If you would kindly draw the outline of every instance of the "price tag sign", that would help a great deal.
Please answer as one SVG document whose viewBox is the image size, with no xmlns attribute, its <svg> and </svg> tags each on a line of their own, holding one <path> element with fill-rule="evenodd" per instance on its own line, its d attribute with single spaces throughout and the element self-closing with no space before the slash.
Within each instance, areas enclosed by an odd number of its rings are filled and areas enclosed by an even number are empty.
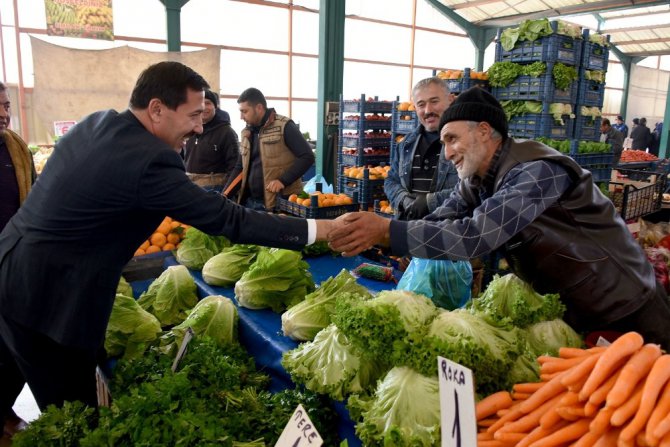
<svg viewBox="0 0 670 447">
<path fill-rule="evenodd" d="M 60 137 L 64 135 L 68 132 L 70 128 L 74 126 L 77 122 L 73 120 L 70 120 L 66 121 L 55 121 L 54 124 L 54 133 L 56 137 Z"/>
<path fill-rule="evenodd" d="M 441 420 L 441 447 L 468 447 L 477 445 L 477 434 L 473 376 L 471 370 L 459 364 L 438 356 L 438 366 Z"/>
<path fill-rule="evenodd" d="M 172 372 L 175 372 L 177 368 L 179 363 L 186 354 L 187 347 L 189 343 L 195 335 L 191 327 L 188 327 L 184 335 L 184 337 L 174 360 L 171 368 Z"/>
<path fill-rule="evenodd" d="M 298 405 L 274 447 L 319 447 L 323 444 L 323 440 L 317 431 L 314 425 L 309 418 L 308 414 L 301 405 Z"/>
</svg>

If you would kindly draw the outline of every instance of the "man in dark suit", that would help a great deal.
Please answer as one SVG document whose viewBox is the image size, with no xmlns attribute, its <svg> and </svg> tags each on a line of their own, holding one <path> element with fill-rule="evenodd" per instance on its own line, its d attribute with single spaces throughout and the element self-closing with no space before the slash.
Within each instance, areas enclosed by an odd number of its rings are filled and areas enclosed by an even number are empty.
<svg viewBox="0 0 670 447">
<path fill-rule="evenodd" d="M 102 345 L 116 290 L 123 268 L 140 245 L 167 215 L 212 234 L 224 235 L 235 242 L 298 249 L 316 240 L 323 240 L 336 223 L 278 216 L 246 209 L 213 192 L 206 192 L 188 179 L 179 152 L 184 140 L 203 131 L 202 114 L 206 81 L 190 68 L 176 62 L 161 62 L 147 68 L 139 77 L 131 95 L 129 109 L 121 113 L 111 110 L 96 112 L 83 120 L 58 141 L 54 152 L 27 199 L 0 235 L 0 379 L 19 375 L 28 383 L 41 410 L 48 405 L 78 400 L 92 406 L 97 405 L 95 379 L 96 354 Z M 0 416 L 4 418 L 14 402 L 2 393 L 7 387 L 0 383 Z"/>
</svg>

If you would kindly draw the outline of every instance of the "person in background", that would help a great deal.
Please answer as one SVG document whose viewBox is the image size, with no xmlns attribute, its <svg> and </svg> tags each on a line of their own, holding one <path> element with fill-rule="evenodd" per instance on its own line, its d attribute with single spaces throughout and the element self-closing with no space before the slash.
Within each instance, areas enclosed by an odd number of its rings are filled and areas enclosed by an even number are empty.
<svg viewBox="0 0 670 447">
<path fill-rule="evenodd" d="M 624 139 L 628 137 L 629 130 L 622 116 L 619 114 L 616 118 L 616 123 L 611 125 L 622 134 Z"/>
<path fill-rule="evenodd" d="M 390 163 L 391 168 L 384 183 L 384 191 L 395 211 L 395 215 L 398 219 L 405 220 L 419 219 L 433 211 L 444 201 L 453 190 L 458 180 L 458 175 L 452 163 L 446 160 L 439 136 L 439 121 L 442 114 L 453 100 L 445 81 L 437 77 L 431 77 L 420 81 L 413 87 L 412 98 L 420 124 L 400 142 L 392 153 Z"/>
<path fill-rule="evenodd" d="M 228 195 L 237 193 L 237 202 L 247 207 L 258 210 L 273 211 L 278 193 L 285 196 L 301 193 L 302 189 L 302 175 L 314 164 L 315 158 L 311 148 L 296 125 L 290 118 L 277 114 L 274 108 L 268 108 L 266 100 L 261 91 L 255 88 L 248 88 L 239 96 L 238 101 L 241 118 L 247 125 L 241 134 L 240 153 L 235 167 L 231 174 L 225 190 Z"/>
<path fill-rule="evenodd" d="M 640 119 L 636 118 L 633 120 L 634 126 L 632 130 L 631 129 L 630 137 L 633 141 L 632 145 L 632 149 L 645 151 L 648 147 L 649 142 L 650 138 L 650 131 L 646 124 L 646 118 L 642 118 Z"/>
<path fill-rule="evenodd" d="M 36 173 L 32 155 L 26 144 L 18 134 L 9 129 L 11 118 L 11 105 L 6 85 L 0 81 L 0 233 L 25 200 L 36 178 Z M 12 406 L 24 386 L 26 380 L 19 374 L 4 376 L 0 382 L 0 386 L 5 390 L 7 404 L 2 407 L 0 417 L 4 421 L 3 428 L 3 435 L 11 438 L 16 432 L 25 427 L 26 423 L 13 411 Z"/>
<path fill-rule="evenodd" d="M 636 331 L 643 335 L 647 342 L 658 343 L 666 350 L 670 350 L 670 308 L 664 288 L 656 280 L 653 267 L 611 202 L 593 182 L 592 175 L 568 156 L 534 140 L 515 140 L 507 137 L 508 125 L 503 108 L 493 96 L 481 88 L 471 88 L 461 93 L 443 115 L 440 128 L 447 159 L 453 162 L 459 174 L 460 181 L 454 193 L 433 213 L 420 220 L 408 221 L 392 220 L 367 212 L 350 213 L 337 218 L 346 224 L 329 234 L 330 247 L 350 257 L 375 244 L 390 246 L 393 254 L 430 259 L 468 260 L 500 249 L 513 272 L 541 294 L 558 293 L 566 306 L 565 321 L 578 331 L 585 332 L 607 329 L 621 332 Z"/>
<path fill-rule="evenodd" d="M 619 163 L 623 149 L 623 143 L 624 137 L 619 131 L 612 126 L 609 119 L 605 118 L 601 122 L 601 136 L 600 141 L 611 145 L 612 147 L 613 156 L 612 167 L 615 168 Z"/>
<path fill-rule="evenodd" d="M 649 151 L 655 155 L 659 156 L 660 145 L 660 141 L 662 136 L 662 132 L 663 122 L 656 122 L 654 129 L 650 135 Z"/>
<path fill-rule="evenodd" d="M 219 108 L 219 96 L 211 90 L 206 90 L 202 120 L 203 120 L 203 133 L 189 138 L 184 147 L 184 157 L 187 174 L 192 181 L 205 189 L 221 192 L 228 179 L 228 175 L 233 169 L 236 163 L 239 152 L 237 133 L 232 129 L 229 114 Z"/>
<path fill-rule="evenodd" d="M 53 154 L 25 201 L 0 234 L 0 379 L 0 415 L 5 418 L 14 401 L 4 382 L 10 377 L 21 376 L 28 384 L 41 411 L 51 404 L 60 406 L 66 401 L 80 401 L 92 407 L 97 405 L 95 369 L 123 268 L 133 256 L 135 250 L 155 229 L 167 215 L 210 234 L 223 235 L 237 243 L 246 243 L 298 250 L 317 240 L 325 240 L 328 233 L 340 223 L 335 221 L 304 219 L 253 211 L 235 204 L 219 194 L 205 191 L 189 180 L 179 153 L 183 140 L 203 131 L 202 118 L 204 91 L 210 85 L 197 73 L 179 62 L 161 62 L 150 66 L 141 73 L 131 94 L 128 111 L 105 110 L 91 114 L 69 130 L 57 143 Z"/>
</svg>

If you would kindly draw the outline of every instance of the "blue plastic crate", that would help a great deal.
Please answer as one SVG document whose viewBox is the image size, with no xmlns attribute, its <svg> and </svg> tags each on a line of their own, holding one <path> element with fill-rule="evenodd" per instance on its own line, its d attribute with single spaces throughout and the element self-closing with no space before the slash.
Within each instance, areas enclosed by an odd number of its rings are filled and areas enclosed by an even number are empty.
<svg viewBox="0 0 670 447">
<path fill-rule="evenodd" d="M 568 115 L 562 115 L 563 124 L 557 123 L 552 114 L 544 113 L 540 114 L 528 114 L 514 117 L 508 122 L 509 133 L 513 138 L 527 139 L 531 139 L 539 137 L 545 137 L 555 139 L 563 139 L 570 138 L 573 132 L 574 120 Z"/>
<path fill-rule="evenodd" d="M 390 145 L 391 134 L 385 137 L 377 137 L 371 138 L 363 136 L 363 134 L 359 134 L 358 136 L 341 136 L 341 145 L 354 148 L 368 148 L 366 147 L 375 148 L 388 148 Z"/>
<path fill-rule="evenodd" d="M 609 47 L 600 45 L 589 41 L 589 30 L 585 29 L 583 33 L 583 44 L 581 60 L 581 64 L 582 68 L 590 70 L 596 70 L 607 71 L 609 58 Z M 608 44 L 611 37 L 608 34 L 606 37 Z"/>
<path fill-rule="evenodd" d="M 325 207 L 319 207 L 317 196 L 312 196 L 314 204 L 311 206 L 306 206 L 289 201 L 285 198 L 277 197 L 277 202 L 276 206 L 279 211 L 296 216 L 306 218 L 329 219 L 335 218 L 349 212 L 354 212 L 359 210 L 360 206 L 356 201 L 352 204 L 346 205 L 340 205 Z"/>
<path fill-rule="evenodd" d="M 594 118 L 590 116 L 582 116 L 578 115 L 575 120 L 574 133 L 573 137 L 576 140 L 599 141 L 601 133 L 600 128 L 602 118 Z"/>
<path fill-rule="evenodd" d="M 402 111 L 394 110 L 392 118 L 392 131 L 405 134 L 413 131 L 417 127 L 418 123 L 418 119 L 417 115 L 415 111 Z"/>
<path fill-rule="evenodd" d="M 490 87 L 488 80 L 484 80 L 476 79 L 471 78 L 471 68 L 464 68 L 461 78 L 455 79 L 444 79 L 451 93 L 457 94 L 470 88 L 476 86 L 483 88 L 488 91 Z"/>
<path fill-rule="evenodd" d="M 347 166 L 366 166 L 371 165 L 375 166 L 390 162 L 390 148 L 389 153 L 384 155 L 369 155 L 364 153 L 362 154 L 341 154 L 340 161 L 340 165 Z"/>
<path fill-rule="evenodd" d="M 591 172 L 593 177 L 594 182 L 609 182 L 611 178 L 612 164 L 614 154 L 611 152 L 606 153 L 574 154 L 570 155 L 577 163 L 585 169 Z"/>
<path fill-rule="evenodd" d="M 553 34 L 533 41 L 520 41 L 513 49 L 508 51 L 503 49 L 499 39 L 496 43 L 495 62 L 507 61 L 517 63 L 526 63 L 538 61 L 545 62 L 560 62 L 567 65 L 574 66 L 579 66 L 581 61 L 582 44 L 581 39 L 576 39 L 566 36 L 557 34 Z"/>
<path fill-rule="evenodd" d="M 589 106 L 602 107 L 604 102 L 605 84 L 590 80 L 580 79 L 578 88 L 577 103 L 581 105 Z"/>
<path fill-rule="evenodd" d="M 554 103 L 568 103 L 573 104 L 577 101 L 578 86 L 578 82 L 573 82 L 566 90 L 556 89 L 551 70 L 547 70 L 547 73 L 539 77 L 525 76 L 518 76 L 512 83 L 506 87 L 493 87 L 492 93 L 499 101 L 506 100 L 523 100 L 544 101 Z"/>
<path fill-rule="evenodd" d="M 357 130 L 361 131 L 368 130 L 391 130 L 391 120 L 382 119 L 378 119 L 372 120 L 366 119 L 362 120 L 358 119 L 348 119 L 345 117 L 340 123 L 341 128 L 351 130 Z"/>
<path fill-rule="evenodd" d="M 375 180 L 363 179 L 358 179 L 344 176 L 340 176 L 338 180 L 338 193 L 343 193 L 351 197 L 357 196 L 362 209 L 364 210 L 373 205 L 374 200 L 382 200 L 386 198 L 384 191 L 384 180 L 382 179 Z"/>
<path fill-rule="evenodd" d="M 349 100 L 341 100 L 340 110 L 341 112 L 356 113 L 389 113 L 393 110 L 392 101 L 381 101 L 376 97 L 366 99 L 365 95 L 361 95 L 361 99 Z"/>
</svg>

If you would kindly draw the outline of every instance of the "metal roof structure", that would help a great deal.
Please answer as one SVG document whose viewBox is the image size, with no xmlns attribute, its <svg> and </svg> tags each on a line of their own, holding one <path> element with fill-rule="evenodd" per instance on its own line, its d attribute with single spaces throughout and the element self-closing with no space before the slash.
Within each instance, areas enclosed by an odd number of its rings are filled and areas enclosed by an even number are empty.
<svg viewBox="0 0 670 447">
<path fill-rule="evenodd" d="M 583 25 L 585 19 L 594 25 L 586 27 L 610 36 L 610 42 L 614 46 L 617 57 L 635 59 L 651 56 L 670 55 L 670 2 L 666 0 L 427 0 L 432 4 L 458 23 L 469 32 L 488 30 L 487 36 L 491 37 L 493 28 L 516 26 L 524 20 L 546 18 L 563 20 Z"/>
</svg>

